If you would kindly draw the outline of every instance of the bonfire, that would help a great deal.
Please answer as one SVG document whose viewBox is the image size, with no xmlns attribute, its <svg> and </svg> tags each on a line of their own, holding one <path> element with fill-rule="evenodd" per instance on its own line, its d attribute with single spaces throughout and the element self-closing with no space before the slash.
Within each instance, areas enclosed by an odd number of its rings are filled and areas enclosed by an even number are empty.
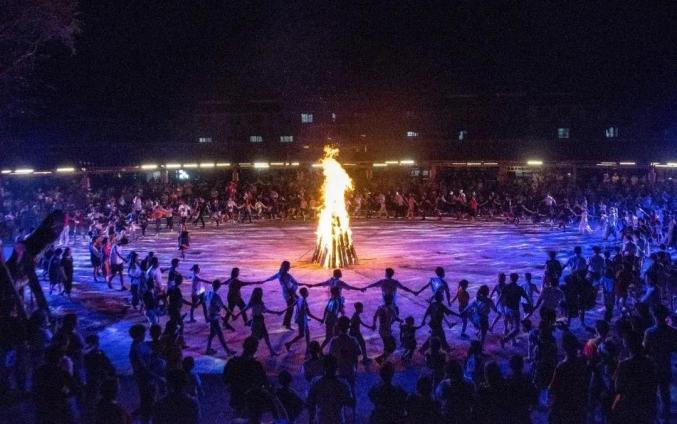
<svg viewBox="0 0 677 424">
<path fill-rule="evenodd" d="M 313 262 L 318 263 L 326 268 L 340 268 L 357 263 L 357 257 L 353 246 L 349 215 L 346 208 L 345 199 L 345 192 L 353 189 L 352 180 L 337 160 L 338 149 L 326 146 L 324 150 L 324 156 L 321 162 L 324 178 L 322 187 L 321 200 L 322 207 L 316 232 L 317 239 L 315 251 L 313 257 Z"/>
</svg>

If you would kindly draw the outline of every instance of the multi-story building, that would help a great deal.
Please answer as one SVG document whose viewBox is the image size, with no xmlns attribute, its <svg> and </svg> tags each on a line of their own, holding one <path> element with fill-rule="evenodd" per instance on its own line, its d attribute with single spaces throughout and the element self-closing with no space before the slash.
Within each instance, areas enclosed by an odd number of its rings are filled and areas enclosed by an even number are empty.
<svg viewBox="0 0 677 424">
<path fill-rule="evenodd" d="M 538 93 L 511 92 L 507 93 L 404 96 L 391 94 L 381 96 L 318 98 L 292 102 L 281 100 L 224 100 L 203 102 L 195 113 L 192 143 L 212 143 L 223 146 L 240 158 L 261 155 L 277 157 L 314 152 L 327 143 L 339 144 L 346 151 L 368 157 L 394 151 L 415 154 L 423 159 L 482 158 L 503 159 L 507 156 L 522 155 L 532 152 L 542 155 L 564 156 L 568 159 L 612 159 L 608 155 L 623 156 L 654 149 L 669 151 L 671 143 L 665 137 L 664 129 L 649 125 L 626 105 L 611 107 L 591 97 L 564 93 Z"/>
</svg>

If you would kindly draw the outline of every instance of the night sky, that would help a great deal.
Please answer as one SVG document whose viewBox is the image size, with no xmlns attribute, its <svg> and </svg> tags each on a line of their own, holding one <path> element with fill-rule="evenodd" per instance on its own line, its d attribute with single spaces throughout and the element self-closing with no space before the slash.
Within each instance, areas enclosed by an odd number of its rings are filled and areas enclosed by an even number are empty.
<svg viewBox="0 0 677 424">
<path fill-rule="evenodd" d="M 75 56 L 60 55 L 42 65 L 41 71 L 52 89 L 44 122 L 73 118 L 118 119 L 141 125 L 166 125 L 167 120 L 191 110 L 197 101 L 225 96 L 298 98 L 310 95 L 356 94 L 375 96 L 394 91 L 398 93 L 528 91 L 577 92 L 605 99 L 673 104 L 676 91 L 677 54 L 674 2 L 652 3 L 651 7 L 639 7 L 640 2 L 530 2 L 524 7 L 515 7 L 512 2 L 438 2 L 415 1 L 317 2 L 273 1 L 261 2 L 215 1 L 81 0 L 82 29 Z"/>
</svg>

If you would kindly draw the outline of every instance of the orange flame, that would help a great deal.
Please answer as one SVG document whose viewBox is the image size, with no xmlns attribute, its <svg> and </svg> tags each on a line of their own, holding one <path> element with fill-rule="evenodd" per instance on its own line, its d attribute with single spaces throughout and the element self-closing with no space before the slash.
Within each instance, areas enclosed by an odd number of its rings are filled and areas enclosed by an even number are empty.
<svg viewBox="0 0 677 424">
<path fill-rule="evenodd" d="M 352 233 L 350 227 L 350 221 L 345 202 L 345 192 L 353 189 L 352 180 L 340 164 L 335 158 L 340 150 L 325 145 L 324 156 L 321 162 L 324 178 L 322 189 L 322 207 L 316 232 L 317 242 L 314 259 L 326 268 L 341 267 L 355 263 L 355 254 L 352 243 Z"/>
</svg>

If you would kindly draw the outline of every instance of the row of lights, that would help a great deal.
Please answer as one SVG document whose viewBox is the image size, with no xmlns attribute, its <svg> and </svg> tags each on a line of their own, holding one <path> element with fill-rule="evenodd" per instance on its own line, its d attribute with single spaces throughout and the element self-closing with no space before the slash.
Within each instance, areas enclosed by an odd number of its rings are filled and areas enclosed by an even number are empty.
<svg viewBox="0 0 677 424">
<path fill-rule="evenodd" d="M 147 171 L 152 171 L 160 168 L 171 169 L 197 169 L 226 168 L 231 166 L 231 162 L 204 162 L 200 163 L 168 163 L 163 165 L 153 164 L 143 164 L 135 168 Z M 300 162 L 243 162 L 236 164 L 242 168 L 267 169 L 273 167 L 293 167 L 300 166 Z M 52 174 L 52 171 L 37 171 L 31 168 L 18 168 L 13 170 L 9 169 L 0 170 L 0 174 L 5 175 L 39 175 Z M 383 162 L 378 162 L 371 164 L 375 168 L 382 168 L 390 166 L 410 166 L 415 165 L 415 161 L 406 159 L 408 160 L 391 160 Z M 480 166 L 491 167 L 498 166 L 498 162 L 481 162 L 452 162 L 452 166 Z M 636 162 L 632 161 L 625 161 L 615 162 L 606 161 L 595 164 L 600 167 L 631 166 L 636 166 Z M 662 168 L 677 168 L 677 162 L 668 162 L 664 163 L 656 162 L 652 162 L 651 166 Z M 75 173 L 78 170 L 74 167 L 57 167 L 55 172 L 61 174 Z M 545 163 L 541 160 L 526 160 L 526 166 L 541 166 Z M 355 163 L 343 163 L 343 166 L 349 167 L 358 165 Z M 314 168 L 322 167 L 321 163 L 315 163 L 311 165 Z M 81 168 L 82 172 L 87 169 Z"/>
</svg>

